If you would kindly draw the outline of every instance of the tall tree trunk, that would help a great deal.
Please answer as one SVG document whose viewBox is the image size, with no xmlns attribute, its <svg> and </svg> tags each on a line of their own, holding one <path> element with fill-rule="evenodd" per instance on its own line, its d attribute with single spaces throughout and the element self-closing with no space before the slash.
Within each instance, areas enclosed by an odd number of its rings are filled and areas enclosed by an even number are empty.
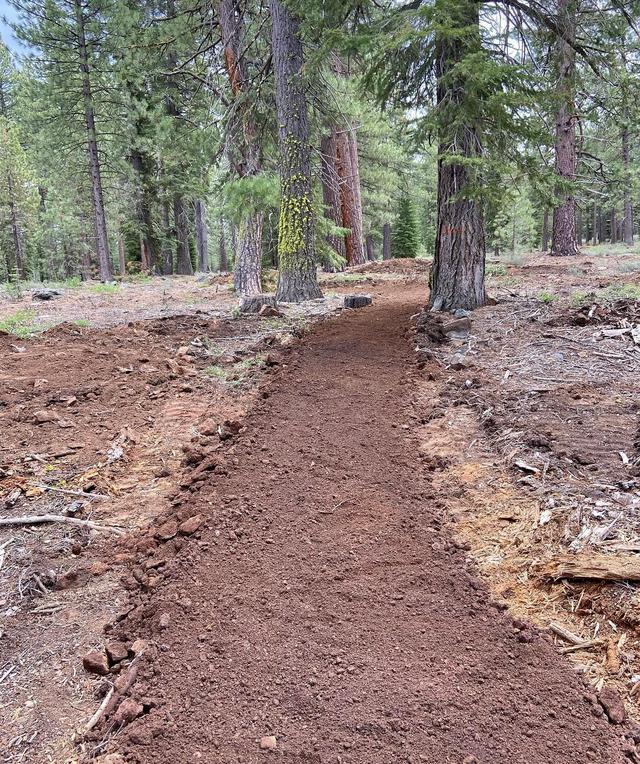
<svg viewBox="0 0 640 764">
<path fill-rule="evenodd" d="M 547 253 L 549 246 L 549 213 L 547 209 L 545 209 L 543 214 L 542 237 L 542 251 Z"/>
<path fill-rule="evenodd" d="M 321 157 L 321 176 L 324 208 L 326 217 L 337 227 L 343 227 L 341 201 L 341 191 L 337 163 L 336 132 L 333 128 L 331 134 L 322 138 L 320 147 Z M 338 234 L 329 234 L 326 239 L 330 247 L 341 257 L 346 259 L 345 237 Z"/>
<path fill-rule="evenodd" d="M 219 0 L 218 13 L 224 51 L 224 60 L 235 107 L 227 128 L 227 156 L 236 175 L 242 178 L 257 176 L 261 169 L 261 141 L 250 103 L 247 98 L 247 89 L 249 84 L 248 63 L 246 59 L 245 30 L 243 15 L 243 4 L 238 0 Z M 246 215 L 239 225 L 239 244 L 234 256 L 234 285 L 237 293 L 243 295 L 261 292 L 262 243 L 263 231 L 263 212 L 253 211 Z"/>
<path fill-rule="evenodd" d="M 299 33 L 299 22 L 279 0 L 270 0 L 272 27 L 272 52 L 275 75 L 278 123 L 281 189 L 281 201 L 278 231 L 279 272 L 277 298 L 285 302 L 298 302 L 323 296 L 317 280 L 314 244 L 314 221 L 311 174 L 311 162 L 306 98 L 301 77 L 303 51 Z"/>
<path fill-rule="evenodd" d="M 176 262 L 176 273 L 179 275 L 193 275 L 193 270 L 190 254 L 189 243 L 189 230 L 187 213 L 182 195 L 176 192 L 173 199 L 174 225 L 176 240 L 177 253 Z"/>
<path fill-rule="evenodd" d="M 224 272 L 228 272 L 228 264 L 225 231 L 225 226 L 224 219 L 220 216 L 219 226 L 220 230 L 219 237 L 219 271 Z"/>
<path fill-rule="evenodd" d="M 485 239 L 482 206 L 470 189 L 471 180 L 469 166 L 455 161 L 456 155 L 472 160 L 481 156 L 482 146 L 477 126 L 471 122 L 461 125 L 455 124 L 455 104 L 463 104 L 465 96 L 465 68 L 460 66 L 467 56 L 480 50 L 479 3 L 475 0 L 460 0 L 453 9 L 446 0 L 436 0 L 436 9 L 454 22 L 458 29 L 473 30 L 473 34 L 436 34 L 436 71 L 438 104 L 448 104 L 448 111 L 441 116 L 438 170 L 437 223 L 434 260 L 431 276 L 430 306 L 433 310 L 474 309 L 485 304 Z"/>
<path fill-rule="evenodd" d="M 593 204 L 592 227 L 592 243 L 594 246 L 598 244 L 598 207 L 595 200 Z"/>
<path fill-rule="evenodd" d="M 359 166 L 357 143 L 357 137 L 354 124 L 350 126 L 347 136 L 349 155 L 349 166 L 350 170 L 348 179 L 352 189 L 353 207 L 351 219 L 352 259 L 350 266 L 366 262 L 363 229 L 363 220 Z"/>
<path fill-rule="evenodd" d="M 15 269 L 18 279 L 26 280 L 27 276 L 26 260 L 26 256 L 23 233 L 20 223 L 12 172 L 7 172 L 7 190 L 8 196 L 12 236 L 14 248 L 14 255 Z"/>
<path fill-rule="evenodd" d="M 557 39 L 557 86 L 558 110 L 556 116 L 555 157 L 555 171 L 562 184 L 574 184 L 576 177 L 577 163 L 575 97 L 575 51 L 572 44 L 575 40 L 576 26 L 577 0 L 557 0 L 558 19 L 557 24 L 565 36 Z M 553 232 L 551 256 L 569 256 L 578 254 L 578 247 L 576 235 L 576 202 L 572 190 L 563 190 L 563 200 L 554 211 L 553 220 Z"/>
<path fill-rule="evenodd" d="M 383 260 L 387 260 L 391 259 L 391 227 L 389 223 L 383 223 Z"/>
<path fill-rule="evenodd" d="M 629 128 L 625 125 L 622 131 L 621 139 L 622 141 L 622 155 L 624 175 L 624 226 L 623 237 L 625 244 L 632 246 L 634 242 L 633 223 L 633 211 L 631 187 L 630 148 Z"/>
<path fill-rule="evenodd" d="M 101 169 L 98 148 L 93 95 L 91 86 L 89 60 L 85 32 L 85 21 L 83 5 L 81 0 L 74 0 L 76 18 L 78 47 L 82 92 L 83 98 L 89 169 L 96 241 L 96 251 L 98 259 L 100 280 L 104 282 L 111 278 L 111 268 L 101 174 Z"/>
<path fill-rule="evenodd" d="M 376 260 L 374 243 L 373 236 L 370 234 L 366 236 L 366 245 L 367 261 L 374 261 Z"/>
<path fill-rule="evenodd" d="M 206 208 L 203 200 L 197 199 L 195 202 L 195 221 L 196 243 L 198 267 L 198 271 L 207 273 L 210 269 L 209 265 L 208 242 L 208 235 L 206 217 Z"/>
</svg>

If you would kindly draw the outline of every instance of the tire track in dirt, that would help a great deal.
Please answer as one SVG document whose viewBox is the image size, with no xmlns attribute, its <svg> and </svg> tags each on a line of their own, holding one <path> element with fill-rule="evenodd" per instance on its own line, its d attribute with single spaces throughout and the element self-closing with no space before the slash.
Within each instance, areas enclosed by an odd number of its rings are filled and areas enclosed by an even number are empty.
<svg viewBox="0 0 640 764">
<path fill-rule="evenodd" d="M 494 607 L 432 504 L 432 489 L 421 476 L 416 444 L 404 424 L 410 413 L 412 353 L 406 334 L 422 290 L 408 289 L 381 297 L 376 306 L 325 323 L 309 335 L 264 402 L 245 421 L 246 428 L 227 453 L 234 464 L 227 475 L 216 475 L 195 495 L 182 495 L 183 508 L 206 513 L 208 520 L 198 542 L 180 543 L 162 582 L 138 611 L 139 620 L 124 621 L 123 638 L 148 637 L 153 644 L 133 691 L 147 712 L 110 739 L 109 750 L 120 752 L 128 764 L 257 763 L 274 754 L 288 761 L 354 764 L 401 762 L 437 764 L 617 764 L 625 760 L 621 731 L 606 722 L 596 698 L 545 637 Z M 276 738 L 274 753 L 259 749 L 262 737 Z"/>
</svg>

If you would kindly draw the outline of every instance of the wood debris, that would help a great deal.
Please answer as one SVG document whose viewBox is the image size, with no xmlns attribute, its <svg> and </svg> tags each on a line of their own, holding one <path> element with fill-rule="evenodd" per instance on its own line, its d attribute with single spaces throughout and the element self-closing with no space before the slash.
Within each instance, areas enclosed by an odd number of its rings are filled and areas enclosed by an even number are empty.
<svg viewBox="0 0 640 764">
<path fill-rule="evenodd" d="M 640 581 L 640 557 L 635 555 L 618 556 L 597 554 L 582 554 L 574 556 L 564 556 L 558 557 L 546 564 L 542 570 L 543 577 L 555 580 L 564 579 L 585 579 L 605 581 Z"/>
</svg>

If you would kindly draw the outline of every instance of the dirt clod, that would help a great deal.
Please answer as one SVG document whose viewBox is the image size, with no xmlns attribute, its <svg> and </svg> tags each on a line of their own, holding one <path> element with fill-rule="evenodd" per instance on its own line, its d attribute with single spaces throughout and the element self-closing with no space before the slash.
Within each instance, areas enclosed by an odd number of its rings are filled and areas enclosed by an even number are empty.
<svg viewBox="0 0 640 764">
<path fill-rule="evenodd" d="M 626 710 L 622 699 L 618 691 L 611 687 L 605 687 L 599 694 L 598 699 L 610 721 L 614 724 L 622 724 L 626 719 Z"/>
<path fill-rule="evenodd" d="M 158 528 L 154 535 L 158 539 L 162 541 L 167 541 L 173 538 L 177 535 L 178 531 L 178 525 L 174 520 L 170 520 L 162 525 Z"/>
<path fill-rule="evenodd" d="M 113 715 L 113 722 L 117 725 L 123 725 L 128 724 L 143 714 L 144 708 L 141 704 L 131 698 L 125 698 L 120 704 Z"/>
<path fill-rule="evenodd" d="M 198 514 L 189 518 L 180 524 L 178 529 L 181 535 L 190 535 L 196 532 L 201 526 L 204 520 L 203 515 Z"/>
<path fill-rule="evenodd" d="M 110 641 L 105 644 L 105 650 L 108 658 L 111 663 L 114 664 L 118 663 L 124 660 L 128 657 L 128 649 L 125 643 L 118 641 Z"/>
</svg>

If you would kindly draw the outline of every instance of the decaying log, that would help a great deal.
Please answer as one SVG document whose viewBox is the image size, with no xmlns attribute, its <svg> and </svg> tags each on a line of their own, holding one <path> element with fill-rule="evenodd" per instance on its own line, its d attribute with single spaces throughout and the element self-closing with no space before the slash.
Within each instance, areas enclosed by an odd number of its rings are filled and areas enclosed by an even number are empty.
<svg viewBox="0 0 640 764">
<path fill-rule="evenodd" d="M 634 555 L 621 556 L 592 554 L 587 554 L 576 556 L 565 556 L 554 559 L 543 568 L 542 575 L 553 580 L 566 579 L 584 579 L 606 581 L 640 581 L 640 556 Z"/>
</svg>

